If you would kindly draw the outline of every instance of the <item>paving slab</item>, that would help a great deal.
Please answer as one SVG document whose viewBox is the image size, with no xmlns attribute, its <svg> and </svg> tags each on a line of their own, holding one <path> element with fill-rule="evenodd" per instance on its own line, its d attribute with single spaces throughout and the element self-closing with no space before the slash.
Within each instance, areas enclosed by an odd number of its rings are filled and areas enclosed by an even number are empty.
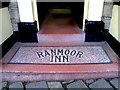
<svg viewBox="0 0 120 90">
<path fill-rule="evenodd" d="M 39 82 L 27 83 L 25 87 L 26 87 L 26 90 L 27 90 L 39 89 L 37 88 L 42 89 L 48 90 L 48 87 L 46 82 L 44 81 Z"/>
<path fill-rule="evenodd" d="M 2 88 L 4 89 L 0 89 L 3 90 L 9 90 L 5 88 Z"/>
<path fill-rule="evenodd" d="M 81 89 L 90 90 L 88 88 L 82 80 L 78 80 L 80 81 L 76 81 L 67 85 L 67 89 L 70 90 L 71 90 L 74 89 L 72 90 L 76 89 L 83 90 Z"/>
<path fill-rule="evenodd" d="M 15 82 L 9 85 L 9 90 L 16 90 L 14 89 L 24 90 L 23 83 L 21 82 Z"/>
<path fill-rule="evenodd" d="M 94 82 L 94 80 L 92 79 L 87 79 L 89 80 L 84 80 L 86 83 L 88 85 Z"/>
<path fill-rule="evenodd" d="M 89 85 L 89 86 L 91 89 L 102 88 L 107 88 L 111 90 L 111 89 L 114 90 L 112 87 L 113 86 L 109 86 L 111 85 L 106 81 L 104 79 L 100 79 L 95 82 Z"/>
<path fill-rule="evenodd" d="M 49 89 L 52 90 L 57 89 L 64 90 L 64 89 L 61 83 L 59 82 L 47 82 Z"/>
<path fill-rule="evenodd" d="M 7 87 L 7 82 L 0 82 L 0 89 Z"/>
<path fill-rule="evenodd" d="M 65 80 L 67 81 L 63 81 L 62 84 L 68 84 L 74 82 L 76 80 Z"/>
<path fill-rule="evenodd" d="M 119 88 L 120 90 L 120 84 L 119 86 L 120 78 L 114 78 L 116 79 L 112 79 L 110 82 L 117 90 Z"/>
</svg>

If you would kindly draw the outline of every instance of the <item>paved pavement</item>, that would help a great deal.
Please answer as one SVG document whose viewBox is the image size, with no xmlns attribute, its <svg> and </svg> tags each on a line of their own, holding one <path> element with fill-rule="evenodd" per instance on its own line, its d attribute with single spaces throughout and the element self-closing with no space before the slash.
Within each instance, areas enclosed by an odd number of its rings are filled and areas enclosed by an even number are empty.
<svg viewBox="0 0 120 90">
<path fill-rule="evenodd" d="M 39 90 L 43 89 L 48 90 L 56 90 L 54 89 L 61 90 L 75 90 L 73 89 L 77 90 L 75 89 L 82 90 L 100 90 L 98 89 L 102 90 L 100 89 L 111 90 L 120 90 L 120 85 L 118 85 L 120 82 L 120 78 L 113 78 L 105 79 L 99 78 L 101 79 L 96 79 L 80 80 L 76 80 L 60 81 L 41 81 L 25 82 L 8 82 L 6 81 L 0 82 L 0 86 L 1 86 L 0 90 L 37 90 L 35 89 Z"/>
</svg>

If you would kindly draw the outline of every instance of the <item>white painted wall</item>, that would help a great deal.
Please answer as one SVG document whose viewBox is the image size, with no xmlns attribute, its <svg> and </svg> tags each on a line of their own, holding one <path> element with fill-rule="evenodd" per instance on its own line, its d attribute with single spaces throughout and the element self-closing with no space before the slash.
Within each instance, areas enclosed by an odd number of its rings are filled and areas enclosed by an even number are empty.
<svg viewBox="0 0 120 90">
<path fill-rule="evenodd" d="M 20 21 L 23 22 L 33 22 L 34 21 L 33 16 L 32 3 L 32 1 L 30 0 L 17 0 L 18 4 L 19 11 L 20 17 Z"/>
<path fill-rule="evenodd" d="M 88 17 L 88 21 L 101 21 L 102 14 L 103 8 L 103 6 L 104 0 L 89 0 L 89 4 Z"/>
<path fill-rule="evenodd" d="M 83 24 L 83 30 L 84 32 L 85 24 L 85 19 L 88 19 L 88 14 L 89 4 L 89 0 L 85 0 L 84 5 L 84 11 Z"/>
<path fill-rule="evenodd" d="M 5 8 L 1 8 L 0 11 L 0 45 L 8 38 L 13 34 L 13 31 L 11 23 L 10 18 L 9 12 L 7 7 Z"/>
<path fill-rule="evenodd" d="M 120 43 L 120 5 L 118 8 L 118 40 Z"/>
<path fill-rule="evenodd" d="M 32 0 L 32 4 L 33 12 L 33 19 L 37 21 L 37 27 L 39 31 L 39 23 L 38 18 L 37 5 L 37 0 Z"/>
<path fill-rule="evenodd" d="M 109 30 L 110 30 L 110 35 L 111 33 L 113 37 L 115 37 L 119 42 L 120 40 L 120 25 L 117 24 L 120 23 L 120 18 L 118 17 L 120 14 L 120 6 L 116 5 L 113 6 L 112 17 L 111 22 Z"/>
</svg>

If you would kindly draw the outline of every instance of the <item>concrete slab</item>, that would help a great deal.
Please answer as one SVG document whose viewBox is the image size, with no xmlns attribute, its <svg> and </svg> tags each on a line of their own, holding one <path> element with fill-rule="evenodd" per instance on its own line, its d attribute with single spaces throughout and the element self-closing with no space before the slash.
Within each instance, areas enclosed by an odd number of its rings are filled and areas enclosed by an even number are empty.
<svg viewBox="0 0 120 90">
<path fill-rule="evenodd" d="M 86 86 L 82 80 L 78 80 L 80 81 L 76 81 L 67 85 L 67 90 L 77 89 L 81 90 L 86 89 L 84 90 L 89 90 L 87 86 Z"/>
<path fill-rule="evenodd" d="M 47 82 L 49 89 L 52 90 L 58 89 L 59 90 L 64 90 L 64 89 L 61 83 L 59 82 Z"/>
<path fill-rule="evenodd" d="M 0 89 L 7 87 L 7 82 L 0 82 Z"/>
<path fill-rule="evenodd" d="M 111 90 L 114 90 L 112 86 L 110 86 L 110 84 L 103 79 L 99 79 L 99 80 L 95 82 L 88 86 L 90 87 L 90 88 L 94 90 L 94 89 L 98 88 L 96 89 L 103 89 L 107 88 Z"/>
<path fill-rule="evenodd" d="M 120 84 L 119 86 L 120 78 L 114 78 L 116 79 L 112 79 L 110 82 L 116 89 L 120 89 Z"/>
<path fill-rule="evenodd" d="M 16 90 L 14 89 L 24 90 L 24 88 L 22 82 L 16 82 L 9 85 L 9 90 Z"/>
<path fill-rule="evenodd" d="M 40 81 L 42 82 L 37 82 L 27 83 L 25 87 L 26 87 L 26 90 L 28 90 L 41 89 L 48 90 L 48 87 L 46 82 L 44 81 Z"/>
</svg>

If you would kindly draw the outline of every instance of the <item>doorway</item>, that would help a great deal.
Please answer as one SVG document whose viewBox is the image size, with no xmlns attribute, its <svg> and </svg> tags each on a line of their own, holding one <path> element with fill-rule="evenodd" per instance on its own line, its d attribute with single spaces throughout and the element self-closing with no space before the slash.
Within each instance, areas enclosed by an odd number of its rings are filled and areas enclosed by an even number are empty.
<svg viewBox="0 0 120 90">
<path fill-rule="evenodd" d="M 52 9 L 67 9 L 68 11 L 68 8 L 71 12 L 72 13 L 66 14 L 66 16 L 71 17 L 73 18 L 81 30 L 83 26 L 83 22 L 84 8 L 84 2 L 37 2 L 37 10 L 38 14 L 39 28 L 41 28 L 41 26 L 47 15 L 51 14 L 50 13 L 49 11 Z"/>
</svg>

